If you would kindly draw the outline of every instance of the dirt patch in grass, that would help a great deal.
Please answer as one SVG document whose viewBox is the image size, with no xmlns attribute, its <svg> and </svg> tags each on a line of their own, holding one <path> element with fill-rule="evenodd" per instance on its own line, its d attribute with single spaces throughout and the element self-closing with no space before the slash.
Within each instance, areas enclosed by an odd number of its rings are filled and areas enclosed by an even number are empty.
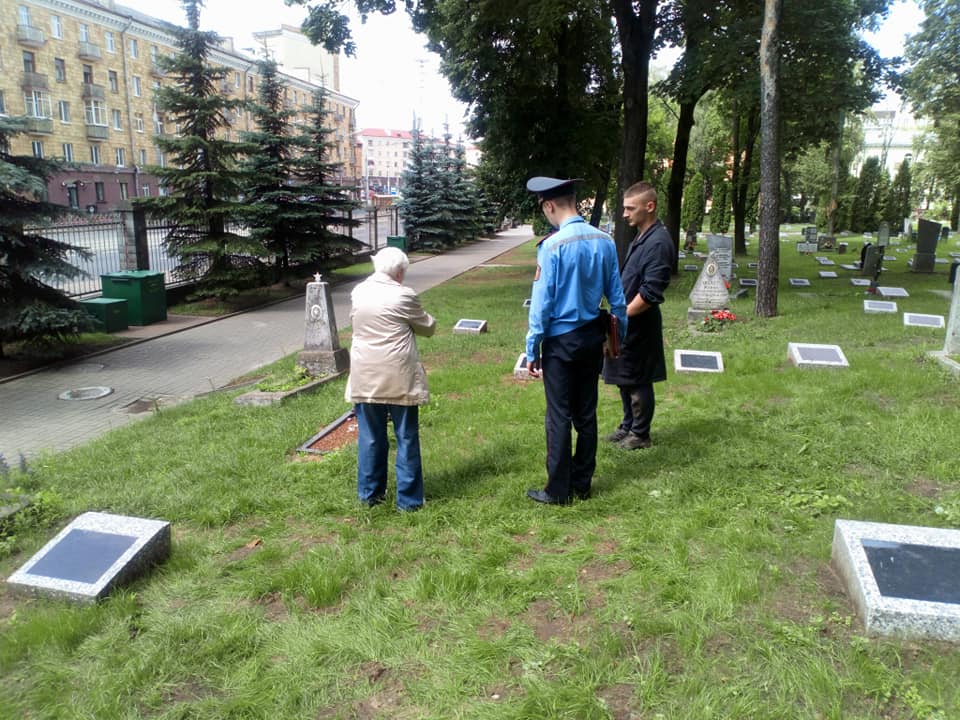
<svg viewBox="0 0 960 720">
<path fill-rule="evenodd" d="M 18 608 L 17 598 L 11 593 L 4 589 L 0 588 L 0 621 L 6 620 L 14 614 Z"/>
<path fill-rule="evenodd" d="M 924 477 L 916 477 L 905 485 L 905 491 L 916 496 L 926 498 L 937 498 L 941 493 L 941 488 L 938 481 Z"/>
<path fill-rule="evenodd" d="M 232 563 L 241 561 L 245 559 L 250 555 L 257 551 L 262 547 L 263 543 L 262 539 L 258 537 L 252 539 L 242 546 L 231 552 L 227 557 L 227 562 Z"/>
<path fill-rule="evenodd" d="M 478 637 L 484 640 L 495 640 L 503 637 L 512 624 L 510 619 L 498 616 L 491 616 L 484 621 L 477 629 L 477 633 Z"/>
<path fill-rule="evenodd" d="M 263 609 L 265 619 L 272 622 L 280 622 L 286 620 L 289 616 L 289 611 L 280 593 L 278 592 L 272 592 L 263 596 L 256 601 L 256 605 Z"/>
<path fill-rule="evenodd" d="M 598 560 L 590 563 L 580 568 L 578 572 L 578 577 L 582 582 L 595 583 L 621 576 L 630 570 L 632 566 L 627 560 L 619 560 L 612 563 Z"/>
<path fill-rule="evenodd" d="M 410 720 L 424 716 L 422 709 L 404 705 L 406 691 L 399 679 L 393 675 L 397 672 L 376 662 L 368 662 L 361 666 L 358 676 L 358 681 L 364 679 L 371 684 L 379 686 L 377 692 L 367 697 L 344 706 L 325 708 L 321 710 L 317 716 L 317 720 L 331 720 L 343 717 L 353 720 Z"/>
<path fill-rule="evenodd" d="M 634 686 L 625 683 L 621 683 L 600 689 L 597 694 L 606 707 L 612 720 L 633 720 L 636 716 L 633 709 L 633 698 Z"/>
<path fill-rule="evenodd" d="M 550 600 L 541 598 L 533 601 L 528 607 L 522 617 L 523 622 L 531 628 L 537 638 L 542 642 L 548 642 L 555 639 L 560 642 L 565 642 L 583 637 L 585 633 L 591 631 L 595 625 L 594 619 L 588 612 L 575 616 L 569 615 Z"/>
</svg>

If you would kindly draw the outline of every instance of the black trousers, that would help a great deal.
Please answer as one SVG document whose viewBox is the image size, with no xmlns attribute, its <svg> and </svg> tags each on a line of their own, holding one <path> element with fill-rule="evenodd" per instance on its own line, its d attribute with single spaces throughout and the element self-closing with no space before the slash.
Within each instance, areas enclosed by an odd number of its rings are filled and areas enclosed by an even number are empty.
<svg viewBox="0 0 960 720">
<path fill-rule="evenodd" d="M 603 362 L 602 347 L 604 332 L 600 322 L 592 322 L 565 334 L 543 340 L 541 354 L 541 367 L 546 399 L 545 425 L 547 448 L 547 483 L 545 489 L 551 496 L 565 500 L 573 493 L 585 493 L 589 491 L 596 464 L 598 381 Z M 571 427 L 577 430 L 575 450 L 572 441 Z"/>
<path fill-rule="evenodd" d="M 623 410 L 623 419 L 619 427 L 645 438 L 649 436 L 651 425 L 655 410 L 655 394 L 652 382 L 628 386 L 618 386 L 620 393 Z"/>
</svg>

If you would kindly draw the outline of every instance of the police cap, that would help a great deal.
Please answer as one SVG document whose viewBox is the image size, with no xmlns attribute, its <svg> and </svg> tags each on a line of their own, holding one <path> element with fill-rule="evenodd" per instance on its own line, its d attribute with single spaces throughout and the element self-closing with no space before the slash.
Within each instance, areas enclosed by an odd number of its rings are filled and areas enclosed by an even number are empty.
<svg viewBox="0 0 960 720">
<path fill-rule="evenodd" d="M 581 178 L 565 179 L 560 179 L 541 176 L 537 176 L 528 180 L 526 186 L 528 191 L 532 192 L 537 194 L 540 200 L 548 200 L 559 197 L 575 195 L 574 184 Z"/>
</svg>

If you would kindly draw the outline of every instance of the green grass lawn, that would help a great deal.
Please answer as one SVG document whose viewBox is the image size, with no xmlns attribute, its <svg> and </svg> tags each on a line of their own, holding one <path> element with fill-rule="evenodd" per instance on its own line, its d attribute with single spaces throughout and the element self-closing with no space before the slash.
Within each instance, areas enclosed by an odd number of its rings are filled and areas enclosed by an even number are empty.
<svg viewBox="0 0 960 720">
<path fill-rule="evenodd" d="M 960 461 L 956 452 L 960 405 L 957 381 L 925 354 L 943 346 L 943 330 L 903 327 L 901 315 L 867 315 L 846 270 L 835 280 L 819 280 L 814 258 L 798 256 L 791 241 L 781 245 L 779 317 L 755 319 L 752 296 L 729 305 L 740 319 L 719 333 L 691 334 L 685 317 L 695 272 L 676 276 L 663 306 L 669 367 L 674 348 L 720 350 L 724 374 L 675 374 L 659 385 L 652 449 L 632 452 L 601 446 L 593 499 L 563 508 L 535 505 L 523 493 L 545 482 L 542 385 L 511 378 L 523 342 L 535 253 L 531 243 L 497 260 L 514 266 L 479 268 L 422 295 L 425 307 L 439 319 L 437 336 L 419 341 L 433 396 L 420 417 L 428 505 L 416 514 L 359 507 L 355 494 L 356 447 L 315 459 L 298 458 L 293 449 L 345 411 L 342 379 L 277 408 L 238 408 L 226 391 L 167 410 L 67 453 L 44 457 L 9 482 L 42 493 L 42 503 L 6 542 L 0 572 L 8 576 L 73 515 L 93 509 L 170 520 L 174 529 L 173 555 L 151 574 L 95 607 L 20 598 L 0 589 L 0 718 L 304 719 L 369 718 L 651 719 L 960 718 L 960 652 L 951 644 L 868 638 L 828 562 L 835 518 L 949 527 L 960 526 Z M 905 249 L 882 282 L 908 288 L 899 310 L 947 315 L 947 265 L 930 277 L 907 272 Z M 789 341 L 840 344 L 851 365 L 847 370 L 801 370 L 786 361 Z M 601 387 L 600 433 L 614 429 L 621 409 L 615 388 Z M 490 332 L 477 336 L 451 334 L 457 318 L 486 318 Z M 812 288 L 789 288 L 788 277 L 810 277 Z"/>
</svg>

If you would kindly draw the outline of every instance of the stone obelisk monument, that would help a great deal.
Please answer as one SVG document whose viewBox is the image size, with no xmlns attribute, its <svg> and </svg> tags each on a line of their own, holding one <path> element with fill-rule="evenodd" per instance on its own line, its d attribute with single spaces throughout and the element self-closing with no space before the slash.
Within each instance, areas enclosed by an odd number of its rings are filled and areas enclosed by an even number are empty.
<svg viewBox="0 0 960 720">
<path fill-rule="evenodd" d="M 336 322 L 329 284 L 323 281 L 318 272 L 314 277 L 314 281 L 308 283 L 306 289 L 305 341 L 303 351 L 298 354 L 297 364 L 305 368 L 310 375 L 315 377 L 340 374 L 349 368 L 349 352 L 339 346 Z"/>
</svg>

